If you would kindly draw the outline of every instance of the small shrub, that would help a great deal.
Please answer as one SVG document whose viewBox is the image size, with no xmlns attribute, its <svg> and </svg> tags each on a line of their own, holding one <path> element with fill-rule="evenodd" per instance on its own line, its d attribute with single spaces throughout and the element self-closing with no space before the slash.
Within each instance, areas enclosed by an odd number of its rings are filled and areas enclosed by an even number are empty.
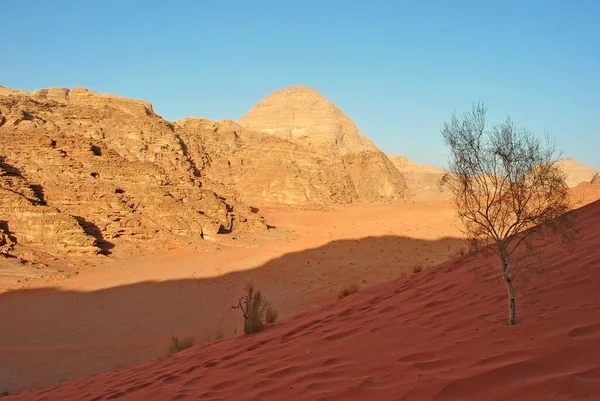
<svg viewBox="0 0 600 401">
<path fill-rule="evenodd" d="M 196 340 L 192 337 L 185 337 L 181 339 L 180 340 L 178 336 L 173 336 L 171 339 L 171 343 L 170 347 L 169 354 L 174 354 L 186 349 L 189 348 L 194 345 L 195 341 Z"/>
<path fill-rule="evenodd" d="M 270 306 L 268 306 L 265 315 L 265 319 L 267 324 L 274 324 L 276 321 L 278 317 L 278 312 L 275 310 Z"/>
<path fill-rule="evenodd" d="M 345 297 L 351 294 L 355 293 L 359 291 L 359 288 L 357 284 L 352 284 L 342 289 L 338 295 L 338 299 L 344 298 Z"/>
<path fill-rule="evenodd" d="M 466 255 L 467 253 L 467 249 L 464 248 L 466 247 L 461 247 L 450 253 L 450 258 L 453 259 L 461 257 Z"/>
<path fill-rule="evenodd" d="M 424 270 L 424 266 L 423 265 L 419 263 L 420 264 L 416 264 L 413 268 L 413 273 L 417 274 L 418 273 L 422 272 Z"/>
<path fill-rule="evenodd" d="M 244 294 L 239 299 L 237 305 L 233 305 L 231 309 L 239 309 L 243 315 L 244 321 L 244 334 L 250 334 L 260 332 L 268 325 L 273 323 L 277 318 L 278 313 L 272 308 L 267 300 L 263 297 L 262 293 L 254 288 L 253 284 L 249 283 L 245 286 Z"/>
</svg>

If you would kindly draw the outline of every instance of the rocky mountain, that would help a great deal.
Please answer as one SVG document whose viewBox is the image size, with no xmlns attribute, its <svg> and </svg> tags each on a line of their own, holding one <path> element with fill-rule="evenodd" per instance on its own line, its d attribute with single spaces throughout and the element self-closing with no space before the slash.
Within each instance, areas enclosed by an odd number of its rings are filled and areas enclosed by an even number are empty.
<svg viewBox="0 0 600 401">
<path fill-rule="evenodd" d="M 596 175 L 600 174 L 600 170 L 595 169 L 591 167 L 578 163 L 574 159 L 567 157 L 559 161 L 559 165 L 563 168 L 567 176 L 567 185 L 570 187 L 576 187 L 579 183 L 590 182 Z"/>
<path fill-rule="evenodd" d="M 439 186 L 439 182 L 444 173 L 443 170 L 432 166 L 422 165 L 409 160 L 402 155 L 387 155 L 403 176 L 407 186 L 407 198 L 413 200 L 424 201 L 448 199 L 452 195 L 446 190 L 440 190 Z M 566 180 L 567 184 L 571 189 L 582 183 L 589 183 L 600 171 L 590 167 L 578 163 L 571 158 L 565 158 L 558 161 L 558 165 L 562 168 L 566 175 Z"/>
<path fill-rule="evenodd" d="M 444 174 L 443 170 L 430 166 L 418 164 L 409 160 L 405 157 L 400 155 L 388 156 L 395 166 L 402 174 L 406 182 L 408 190 L 408 198 L 412 200 L 425 201 L 447 199 L 451 197 L 451 193 L 447 190 L 440 189 L 439 184 L 440 180 Z"/>
<path fill-rule="evenodd" d="M 258 103 L 247 113 L 238 120 L 239 125 L 258 133 L 287 140 L 310 153 L 317 154 L 335 165 L 342 166 L 346 176 L 352 184 L 350 188 L 344 185 L 345 190 L 341 193 L 332 191 L 332 194 L 348 199 L 371 202 L 380 201 L 393 201 L 405 199 L 406 185 L 402 176 L 387 157 L 366 137 L 359 132 L 355 124 L 340 109 L 313 89 L 301 86 L 293 86 L 273 92 Z M 297 184 L 291 184 L 295 191 L 302 191 Z"/>
<path fill-rule="evenodd" d="M 215 239 L 220 232 L 266 230 L 266 223 L 250 207 L 236 199 L 217 193 L 202 181 L 201 172 L 208 157 L 204 152 L 190 157 L 187 147 L 172 124 L 155 114 L 151 105 L 146 102 L 98 94 L 82 88 L 40 90 L 30 93 L 0 88 L 0 232 L 18 245 L 44 251 L 52 255 L 110 253 L 116 245 L 132 244 L 153 250 L 167 246 L 188 246 Z"/>
<path fill-rule="evenodd" d="M 67 254 L 80 255 L 108 254 L 133 247 L 147 251 L 169 247 L 198 246 L 232 232 L 257 234 L 269 229 L 257 206 L 272 204 L 308 207 L 359 202 L 390 202 L 404 199 L 406 187 L 402 176 L 389 159 L 370 142 L 342 112 L 312 89 L 295 87 L 276 92 L 253 108 L 240 122 L 186 118 L 173 124 L 157 115 L 149 103 L 90 91 L 83 88 L 66 89 L 62 88 L 43 89 L 30 93 L 0 87 L 0 253 L 32 252 L 50 257 Z M 270 131 L 271 115 L 280 116 L 281 125 Z"/>
</svg>

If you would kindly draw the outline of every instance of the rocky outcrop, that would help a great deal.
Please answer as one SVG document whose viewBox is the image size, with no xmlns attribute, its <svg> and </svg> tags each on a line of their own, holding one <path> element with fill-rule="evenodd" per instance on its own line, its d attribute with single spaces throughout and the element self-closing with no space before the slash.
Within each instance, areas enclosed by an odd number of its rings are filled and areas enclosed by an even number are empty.
<svg viewBox="0 0 600 401">
<path fill-rule="evenodd" d="M 173 125 L 154 113 L 151 105 L 145 102 L 98 94 L 84 89 L 47 89 L 30 93 L 2 88 L 0 92 L 0 114 L 4 121 L 0 129 L 0 221 L 4 221 L 18 245 L 39 247 L 53 254 L 73 253 L 78 254 L 111 253 L 117 245 L 131 245 L 153 250 L 166 247 L 198 245 L 207 239 L 215 240 L 219 234 L 234 231 L 261 231 L 266 229 L 266 222 L 247 205 L 236 199 L 217 193 L 202 181 L 203 160 L 207 160 L 207 155 L 200 153 L 192 157 Z"/>
<path fill-rule="evenodd" d="M 203 165 L 203 177 L 214 186 L 219 186 L 223 192 L 241 199 L 250 204 L 278 204 L 302 206 L 351 203 L 359 199 L 353 184 L 339 155 L 333 152 L 319 152 L 309 144 L 299 144 L 274 136 L 260 134 L 244 128 L 232 121 L 222 121 L 216 122 L 204 119 L 188 118 L 177 122 L 177 131 L 189 150 L 194 159 Z"/>
<path fill-rule="evenodd" d="M 361 134 L 346 115 L 312 89 L 295 87 L 276 92 L 261 102 L 237 123 L 191 118 L 172 123 L 161 118 L 147 102 L 96 93 L 83 88 L 61 88 L 41 89 L 31 93 L 0 88 L 0 218 L 4 253 L 26 247 L 51 255 L 74 254 L 79 255 L 110 254 L 133 247 L 152 251 L 166 247 L 199 246 L 229 233 L 262 233 L 268 226 L 255 207 L 265 204 L 308 206 L 368 202 L 390 202 L 404 199 L 406 188 L 403 177 L 386 156 Z"/>
<path fill-rule="evenodd" d="M 566 180 L 569 187 L 575 187 L 581 183 L 589 182 L 593 179 L 595 175 L 600 173 L 600 171 L 591 167 L 577 163 L 576 161 L 571 158 L 567 158 L 561 159 L 558 163 L 565 173 L 567 178 Z"/>
<path fill-rule="evenodd" d="M 60 212 L 57 208 L 46 205 L 38 186 L 30 184 L 27 180 L 23 178 L 19 169 L 9 164 L 4 156 L 0 156 L 0 230 L 4 237 L 6 253 L 13 248 L 16 243 L 15 235 L 20 242 L 31 246 L 51 249 L 57 253 L 96 254 L 100 251 L 94 244 L 94 239 L 85 234 L 82 228 L 72 216 Z"/>
<path fill-rule="evenodd" d="M 277 136 L 281 138 L 293 141 L 300 141 L 305 140 L 321 146 L 331 146 L 348 151 L 377 150 L 376 146 L 367 138 L 359 132 L 353 121 L 331 102 L 322 96 L 314 89 L 301 86 L 294 86 L 274 91 L 258 103 L 247 113 L 238 120 L 239 124 L 251 130 L 261 133 Z"/>
<path fill-rule="evenodd" d="M 452 195 L 448 189 L 440 188 L 439 184 L 444 172 L 443 170 L 430 166 L 418 164 L 409 160 L 403 156 L 388 156 L 395 166 L 402 174 L 407 184 L 408 190 L 408 197 L 414 200 L 421 201 L 438 200 L 451 198 Z M 558 165 L 565 172 L 567 186 L 571 187 L 575 187 L 582 183 L 590 183 L 594 176 L 599 171 L 589 167 L 578 163 L 569 157 L 558 161 Z"/>
<path fill-rule="evenodd" d="M 424 165 L 420 165 L 409 160 L 403 156 L 388 156 L 395 166 L 402 174 L 406 182 L 408 189 L 408 198 L 412 200 L 421 201 L 426 201 L 447 199 L 451 197 L 451 193 L 446 189 L 440 188 L 440 181 L 444 173 L 443 170 L 430 166 Z"/>
<path fill-rule="evenodd" d="M 402 176 L 384 154 L 367 138 L 359 132 L 355 124 L 336 106 L 313 89 L 300 86 L 293 86 L 274 92 L 255 105 L 248 113 L 239 118 L 239 124 L 246 128 L 266 135 L 283 139 L 292 142 L 300 148 L 316 154 L 333 166 L 342 166 L 354 189 L 351 194 L 341 197 L 366 202 L 395 201 L 405 199 L 406 186 Z"/>
</svg>

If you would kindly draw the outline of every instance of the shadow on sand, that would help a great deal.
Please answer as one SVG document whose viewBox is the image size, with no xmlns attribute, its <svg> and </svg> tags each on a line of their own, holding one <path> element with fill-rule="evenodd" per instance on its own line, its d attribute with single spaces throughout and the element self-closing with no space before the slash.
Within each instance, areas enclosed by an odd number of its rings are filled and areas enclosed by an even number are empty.
<svg viewBox="0 0 600 401">
<path fill-rule="evenodd" d="M 253 281 L 285 318 L 335 301 L 341 288 L 355 283 L 364 288 L 412 273 L 415 265 L 435 265 L 448 259 L 463 246 L 463 241 L 454 237 L 430 241 L 394 236 L 335 241 L 317 248 L 286 254 L 251 270 L 229 273 L 219 277 L 158 282 L 145 282 L 88 292 L 64 291 L 51 288 L 11 291 L 0 295 L 0 391 L 16 392 L 134 364 L 165 356 L 171 336 L 195 336 L 197 345 L 210 340 L 219 332 L 229 337 L 242 327 L 241 316 L 230 308 L 248 281 Z M 52 366 L 46 370 L 39 366 Z"/>
</svg>

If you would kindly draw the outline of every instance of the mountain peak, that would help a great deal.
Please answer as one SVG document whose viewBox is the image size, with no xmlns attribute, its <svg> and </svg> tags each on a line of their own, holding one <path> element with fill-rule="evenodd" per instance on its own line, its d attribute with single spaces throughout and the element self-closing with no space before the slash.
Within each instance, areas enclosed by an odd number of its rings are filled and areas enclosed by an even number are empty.
<svg viewBox="0 0 600 401">
<path fill-rule="evenodd" d="M 333 103 L 324 97 L 315 89 L 304 86 L 290 86 L 273 92 L 260 101 L 247 113 L 238 119 L 239 124 L 252 130 L 281 137 L 290 140 L 307 140 L 319 146 L 331 146 L 347 151 L 376 150 L 375 145 L 368 139 L 359 133 L 356 126 L 349 117 L 345 114 Z"/>
</svg>

